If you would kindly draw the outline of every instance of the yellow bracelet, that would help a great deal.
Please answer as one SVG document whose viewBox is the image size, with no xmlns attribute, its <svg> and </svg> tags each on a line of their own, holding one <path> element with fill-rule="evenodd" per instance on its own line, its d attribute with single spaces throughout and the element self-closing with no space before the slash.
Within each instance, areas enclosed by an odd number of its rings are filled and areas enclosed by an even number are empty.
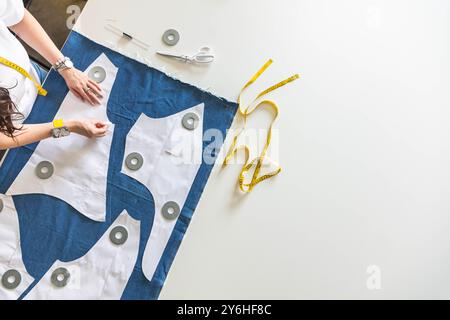
<svg viewBox="0 0 450 320">
<path fill-rule="evenodd" d="M 64 123 L 62 119 L 55 119 L 53 122 L 54 129 L 55 128 L 59 128 L 64 127 Z"/>
</svg>

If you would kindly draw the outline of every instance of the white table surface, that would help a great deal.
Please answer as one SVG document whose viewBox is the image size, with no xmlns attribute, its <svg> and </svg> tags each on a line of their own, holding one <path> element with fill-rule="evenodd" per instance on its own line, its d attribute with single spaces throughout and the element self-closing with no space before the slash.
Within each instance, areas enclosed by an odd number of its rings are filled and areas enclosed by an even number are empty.
<svg viewBox="0 0 450 320">
<path fill-rule="evenodd" d="M 260 185 L 249 196 L 241 196 L 236 192 L 237 164 L 223 171 L 216 166 L 170 272 L 161 299 L 184 298 L 450 298 L 450 58 L 450 2 L 445 0 L 152 0 L 89 0 L 75 29 L 97 42 L 116 43 L 118 38 L 104 27 L 108 19 L 115 19 L 115 24 L 151 45 L 148 53 L 131 44 L 118 44 L 122 50 L 150 58 L 155 66 L 175 74 L 185 80 L 235 101 L 240 86 L 270 57 L 276 61 L 255 86 L 253 93 L 298 71 L 303 78 L 270 96 L 281 104 L 282 113 L 277 124 L 280 140 L 280 160 L 285 172 L 269 183 Z M 153 51 L 166 48 L 161 43 L 161 34 L 168 28 L 175 28 L 181 32 L 181 41 L 172 51 L 191 53 L 206 44 L 214 48 L 218 58 L 210 68 L 193 68 L 156 57 Z M 368 278 L 367 267 L 376 265 L 381 272 L 381 288 L 372 291 L 366 284 Z M 253 118 L 250 127 L 263 129 L 270 116 L 262 112 Z"/>
</svg>

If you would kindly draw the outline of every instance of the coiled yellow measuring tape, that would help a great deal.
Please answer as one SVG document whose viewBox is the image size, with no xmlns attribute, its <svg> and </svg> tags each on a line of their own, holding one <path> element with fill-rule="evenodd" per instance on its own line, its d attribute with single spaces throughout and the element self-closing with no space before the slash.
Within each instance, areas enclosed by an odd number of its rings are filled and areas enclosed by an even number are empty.
<svg viewBox="0 0 450 320">
<path fill-rule="evenodd" d="M 32 81 L 37 89 L 39 95 L 43 96 L 47 96 L 47 91 L 31 76 L 28 72 L 21 67 L 5 58 L 1 57 L 0 58 L 0 64 L 2 64 L 16 71 Z"/>
<path fill-rule="evenodd" d="M 281 172 L 282 169 L 279 165 L 276 170 L 260 176 L 259 175 L 265 158 L 269 158 L 266 155 L 271 142 L 273 125 L 279 114 L 279 108 L 275 101 L 269 100 L 259 100 L 264 96 L 273 91 L 285 85 L 298 79 L 300 76 L 296 74 L 270 87 L 258 94 L 254 100 L 250 102 L 248 106 L 244 108 L 242 106 L 241 98 L 244 91 L 254 83 L 266 70 L 273 62 L 271 58 L 264 65 L 245 85 L 241 90 L 238 99 L 238 106 L 239 114 L 243 116 L 244 125 L 234 138 L 231 146 L 224 160 L 223 165 L 224 166 L 228 165 L 232 157 L 237 153 L 239 149 L 243 149 L 245 153 L 245 162 L 240 172 L 238 180 L 240 189 L 244 192 L 247 193 L 251 192 L 255 186 L 261 182 L 277 175 Z M 260 155 L 254 159 L 250 161 L 250 148 L 246 145 L 237 146 L 238 137 L 245 129 L 247 121 L 247 117 L 260 107 L 264 105 L 268 105 L 273 109 L 275 114 L 270 125 L 265 145 Z M 254 166 L 255 168 L 250 182 L 246 182 L 246 175 Z"/>
</svg>

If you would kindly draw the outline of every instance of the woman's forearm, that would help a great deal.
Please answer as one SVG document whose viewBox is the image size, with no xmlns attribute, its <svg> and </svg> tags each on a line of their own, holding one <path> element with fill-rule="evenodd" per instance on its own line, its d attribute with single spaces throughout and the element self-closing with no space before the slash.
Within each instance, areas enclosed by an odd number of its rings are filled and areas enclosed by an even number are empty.
<svg viewBox="0 0 450 320">
<path fill-rule="evenodd" d="M 63 55 L 53 42 L 39 23 L 26 9 L 25 14 L 23 20 L 10 28 L 14 32 L 24 41 L 30 46 L 34 49 L 40 54 L 52 65 L 53 65 L 59 60 L 63 58 Z"/>
<path fill-rule="evenodd" d="M 29 144 L 31 144 L 50 137 L 51 135 L 51 131 L 53 127 L 53 123 L 43 123 L 45 124 L 24 125 L 22 129 L 15 134 L 14 138 L 8 137 L 4 135 L 0 138 L 0 145 L 1 149 L 8 149 L 23 146 Z"/>
<path fill-rule="evenodd" d="M 44 139 L 50 138 L 52 136 L 51 132 L 53 128 L 53 123 L 45 123 L 43 124 L 36 124 L 24 125 L 21 130 L 16 132 L 13 138 L 7 136 L 3 134 L 0 134 L 0 149 L 2 150 L 14 148 L 38 142 Z M 78 121 L 71 120 L 66 122 L 66 126 L 68 127 L 69 131 L 76 131 L 79 126 Z"/>
</svg>

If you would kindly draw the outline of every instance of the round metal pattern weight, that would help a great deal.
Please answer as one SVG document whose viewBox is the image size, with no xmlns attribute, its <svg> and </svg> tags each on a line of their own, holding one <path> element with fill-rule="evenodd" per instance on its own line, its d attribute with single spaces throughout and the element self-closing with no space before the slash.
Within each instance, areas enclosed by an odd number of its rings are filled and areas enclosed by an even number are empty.
<svg viewBox="0 0 450 320">
<path fill-rule="evenodd" d="M 193 113 L 188 113 L 182 117 L 182 124 L 185 129 L 190 130 L 195 130 L 197 127 L 199 123 L 199 117 L 197 114 Z"/>
<path fill-rule="evenodd" d="M 91 69 L 88 73 L 88 77 L 92 80 L 97 83 L 99 83 L 103 82 L 106 78 L 106 71 L 103 67 L 99 66 L 96 66 L 92 68 Z"/>
<path fill-rule="evenodd" d="M 117 226 L 112 229 L 109 236 L 111 242 L 117 245 L 122 245 L 127 241 L 128 237 L 128 232 L 126 228 L 122 226 Z"/>
<path fill-rule="evenodd" d="M 2 282 L 2 286 L 7 289 L 12 290 L 16 289 L 20 284 L 21 282 L 21 274 L 16 270 L 12 269 L 7 271 L 3 274 L 1 282 Z"/>
<path fill-rule="evenodd" d="M 62 267 L 60 267 L 53 272 L 51 276 L 51 281 L 53 285 L 60 288 L 65 287 L 68 283 L 70 279 L 70 273 L 66 268 Z"/>
<path fill-rule="evenodd" d="M 54 167 L 52 163 L 48 161 L 42 161 L 37 165 L 36 170 L 35 172 L 39 179 L 48 179 L 53 175 L 54 171 Z"/>
<path fill-rule="evenodd" d="M 166 203 L 165 203 L 161 210 L 161 212 L 164 218 L 168 220 L 173 220 L 177 219 L 180 214 L 180 209 L 179 205 L 176 202 L 170 201 Z"/>
<path fill-rule="evenodd" d="M 134 152 L 132 153 L 131 153 L 126 157 L 125 164 L 126 165 L 128 169 L 135 171 L 139 170 L 142 166 L 144 162 L 144 160 L 141 154 Z"/>
<path fill-rule="evenodd" d="M 174 46 L 175 45 L 179 42 L 180 38 L 180 35 L 178 31 L 173 29 L 168 29 L 170 30 L 165 31 L 162 37 L 163 42 L 168 45 L 170 46 Z"/>
</svg>

